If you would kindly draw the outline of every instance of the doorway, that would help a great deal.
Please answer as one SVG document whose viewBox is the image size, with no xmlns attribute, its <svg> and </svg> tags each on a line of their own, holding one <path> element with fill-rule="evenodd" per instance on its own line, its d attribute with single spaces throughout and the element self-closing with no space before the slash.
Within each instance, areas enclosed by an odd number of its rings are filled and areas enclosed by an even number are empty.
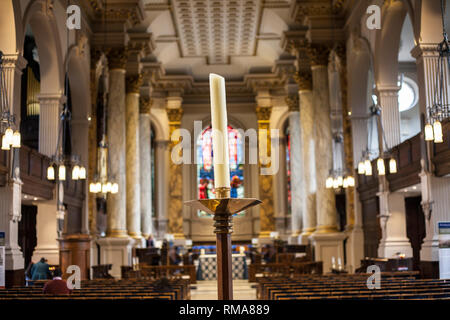
<svg viewBox="0 0 450 320">
<path fill-rule="evenodd" d="M 419 270 L 420 262 L 420 254 L 421 246 L 425 237 L 426 233 L 425 226 L 425 219 L 421 204 L 421 196 L 417 196 L 413 197 L 409 197 L 405 198 L 406 224 L 407 232 L 407 236 L 411 244 L 413 252 L 413 266 L 414 270 Z"/>
<path fill-rule="evenodd" d="M 29 205 L 21 205 L 22 217 L 19 223 L 18 238 L 18 243 L 22 251 L 24 258 L 24 265 L 26 269 L 31 261 L 34 250 L 37 244 L 36 228 L 37 206 Z"/>
</svg>

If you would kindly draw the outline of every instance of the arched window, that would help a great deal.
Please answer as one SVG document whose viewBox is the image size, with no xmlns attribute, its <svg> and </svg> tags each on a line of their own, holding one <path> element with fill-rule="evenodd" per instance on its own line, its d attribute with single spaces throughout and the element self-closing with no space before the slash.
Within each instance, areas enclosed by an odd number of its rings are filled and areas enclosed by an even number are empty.
<svg viewBox="0 0 450 320">
<path fill-rule="evenodd" d="M 214 180 L 213 153 L 212 144 L 212 129 L 209 125 L 198 138 L 197 143 L 197 174 L 198 196 L 199 199 L 215 199 Z M 243 166 L 244 154 L 242 137 L 238 130 L 237 130 L 228 125 L 229 153 L 231 198 L 240 198 L 244 197 L 244 170 Z M 199 211 L 199 216 L 201 217 L 210 216 L 206 212 Z M 238 215 L 242 215 L 245 213 L 241 213 Z"/>
<path fill-rule="evenodd" d="M 291 153 L 290 134 L 289 125 L 286 125 L 285 132 L 285 136 L 286 142 L 285 146 L 286 160 L 286 175 L 287 187 L 286 191 L 287 197 L 287 204 L 288 214 L 291 214 L 292 210 L 291 199 L 292 199 L 291 192 L 291 165 L 290 167 Z"/>
</svg>

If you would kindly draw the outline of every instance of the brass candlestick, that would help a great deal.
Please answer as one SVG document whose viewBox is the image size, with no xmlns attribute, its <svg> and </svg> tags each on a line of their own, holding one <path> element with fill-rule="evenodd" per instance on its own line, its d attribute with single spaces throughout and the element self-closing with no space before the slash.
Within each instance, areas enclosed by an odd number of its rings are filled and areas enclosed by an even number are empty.
<svg viewBox="0 0 450 320">
<path fill-rule="evenodd" d="M 203 199 L 187 201 L 185 204 L 199 210 L 207 212 L 213 215 L 216 238 L 217 259 L 218 300 L 233 300 L 232 273 L 232 248 L 231 244 L 232 220 L 233 215 L 253 206 L 260 204 L 260 200 L 252 198 L 230 198 L 230 188 L 224 187 L 216 189 L 216 193 L 217 199 Z"/>
</svg>

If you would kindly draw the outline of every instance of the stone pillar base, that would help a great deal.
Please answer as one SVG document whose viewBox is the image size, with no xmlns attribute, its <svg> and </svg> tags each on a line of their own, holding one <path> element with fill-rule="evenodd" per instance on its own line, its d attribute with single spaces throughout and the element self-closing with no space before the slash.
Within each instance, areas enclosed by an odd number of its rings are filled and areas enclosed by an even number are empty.
<svg viewBox="0 0 450 320">
<path fill-rule="evenodd" d="M 112 268 L 110 274 L 114 277 L 120 279 L 121 277 L 121 266 L 132 266 L 132 248 L 135 241 L 131 238 L 127 237 L 113 238 L 115 237 L 98 238 L 97 241 L 100 247 L 100 264 L 112 264 Z"/>
<path fill-rule="evenodd" d="M 378 257 L 383 258 L 390 258 L 394 257 L 398 253 L 405 254 L 406 257 L 413 257 L 411 245 L 407 238 L 389 238 L 385 240 L 381 240 L 378 249 Z"/>
<path fill-rule="evenodd" d="M 347 267 L 349 272 L 352 273 L 361 265 L 361 261 L 364 257 L 364 236 L 362 228 L 358 227 L 359 228 L 354 228 L 350 230 L 346 231 L 348 238 L 346 244 Z"/>
<path fill-rule="evenodd" d="M 343 241 L 346 237 L 345 233 L 336 232 L 334 233 L 315 233 L 310 236 L 309 239 L 311 243 L 314 248 L 314 255 L 315 261 L 323 261 L 323 274 L 331 272 L 332 262 L 332 257 L 335 257 L 337 264 L 338 258 L 341 258 L 343 264 L 344 262 L 344 248 Z"/>
</svg>

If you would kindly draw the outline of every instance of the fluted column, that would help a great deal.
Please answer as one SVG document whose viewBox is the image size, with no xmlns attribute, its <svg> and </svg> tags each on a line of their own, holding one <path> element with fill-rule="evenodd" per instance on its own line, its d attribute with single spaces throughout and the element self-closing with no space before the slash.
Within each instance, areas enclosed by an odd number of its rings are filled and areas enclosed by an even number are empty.
<svg viewBox="0 0 450 320">
<path fill-rule="evenodd" d="M 289 117 L 290 149 L 291 192 L 291 221 L 292 237 L 298 237 L 302 231 L 302 217 L 303 213 L 302 209 L 302 205 L 305 201 L 304 196 L 304 185 L 302 182 L 302 148 L 301 141 L 300 122 L 299 101 L 298 94 L 293 95 L 289 95 L 286 99 L 289 109 Z"/>
<path fill-rule="evenodd" d="M 116 194 L 109 194 L 107 200 L 107 235 L 110 237 L 127 237 L 126 204 L 126 196 L 127 192 L 126 183 L 126 125 L 125 121 L 126 113 L 125 68 L 127 59 L 126 52 L 123 48 L 119 48 L 110 50 L 108 55 L 109 71 L 109 90 L 107 120 L 107 135 L 108 135 L 110 174 L 113 180 L 117 182 L 119 186 L 119 192 Z"/>
<path fill-rule="evenodd" d="M 153 234 L 152 211 L 152 201 L 151 168 L 151 135 L 150 112 L 151 100 L 147 97 L 141 97 L 139 109 L 139 133 L 140 177 L 140 199 L 141 221 L 141 231 L 145 239 L 151 234 Z"/>
<path fill-rule="evenodd" d="M 420 253 L 421 261 L 429 264 L 433 261 L 439 260 L 439 255 L 437 222 L 442 221 L 448 221 L 448 209 L 450 205 L 450 201 L 448 196 L 450 192 L 450 179 L 446 177 L 434 177 L 432 171 L 428 166 L 428 161 L 425 157 L 425 164 L 424 171 L 420 173 L 421 181 L 422 207 L 425 215 L 426 237 L 424 238 Z M 416 59 L 419 90 L 419 104 L 421 113 L 426 114 L 428 106 L 432 106 L 435 99 L 436 79 L 436 73 L 439 54 L 437 51 L 437 43 L 419 43 L 411 52 Z M 431 153 L 433 141 L 427 144 L 427 153 Z M 449 80 L 449 70 L 444 68 L 445 74 L 445 79 Z M 444 99 L 449 96 L 448 91 L 444 85 Z M 444 137 L 444 143 L 447 142 Z"/>
<path fill-rule="evenodd" d="M 302 71 L 297 73 L 296 80 L 299 86 L 300 122 L 302 151 L 301 156 L 301 161 L 303 168 L 302 173 L 303 191 L 302 202 L 302 213 L 303 227 L 301 237 L 302 243 L 307 243 L 309 235 L 315 231 L 316 225 L 316 192 L 315 169 L 315 155 L 314 146 L 315 142 L 314 135 L 314 113 L 312 89 L 312 77 L 310 71 Z"/>
<path fill-rule="evenodd" d="M 259 197 L 262 202 L 260 206 L 260 231 L 259 238 L 269 238 L 271 232 L 275 231 L 275 220 L 273 194 L 273 174 L 262 174 L 262 169 L 266 169 L 271 167 L 271 163 L 267 160 L 271 155 L 270 118 L 272 110 L 271 105 L 266 104 L 256 107 L 256 111 L 258 123 L 258 138 L 259 160 L 260 171 L 259 178 Z"/>
<path fill-rule="evenodd" d="M 328 73 L 327 68 L 329 51 L 326 47 L 318 45 L 311 45 L 309 49 L 309 56 L 311 60 L 311 64 L 313 88 L 313 104 L 315 109 L 314 120 L 315 146 L 315 158 L 321 161 L 316 161 L 316 179 L 317 191 L 316 195 L 317 221 L 316 233 L 328 233 L 337 231 L 337 222 L 334 190 L 326 188 L 325 183 L 333 164 L 332 145 L 332 137 L 330 111 L 329 93 L 328 84 Z"/>
<path fill-rule="evenodd" d="M 0 188 L 0 230 L 5 231 L 5 259 L 4 263 L 6 272 L 6 285 L 22 285 L 13 281 L 15 279 L 21 279 L 24 267 L 24 261 L 22 253 L 18 244 L 18 225 L 21 218 L 21 204 L 22 192 L 21 194 L 22 183 L 18 166 L 19 164 L 19 150 L 12 149 L 9 152 L 3 151 L 8 156 L 9 168 L 13 167 L 12 173 L 12 177 L 8 177 L 6 184 Z M 7 97 L 11 113 L 15 114 L 16 118 L 16 128 L 20 128 L 20 87 L 22 71 L 26 64 L 25 59 L 18 54 L 4 54 L 2 66 L 5 73 L 5 83 L 7 90 Z M 15 153 L 16 162 L 13 162 L 12 153 Z"/>
<path fill-rule="evenodd" d="M 39 121 L 39 152 L 50 157 L 54 156 L 56 151 L 59 132 L 59 127 L 60 115 L 64 101 L 65 103 L 65 96 L 61 93 L 57 93 L 53 94 L 39 94 L 38 98 L 40 106 Z"/>
<path fill-rule="evenodd" d="M 182 165 L 174 163 L 171 158 L 169 161 L 169 194 L 168 217 L 168 232 L 174 235 L 174 239 L 184 239 L 183 224 L 183 216 L 182 185 Z M 177 107 L 166 108 L 169 121 L 169 129 L 170 137 L 172 137 L 175 130 L 179 129 L 180 127 L 183 110 L 181 107 L 181 97 Z M 174 148 L 179 142 L 171 140 L 169 147 L 171 155 Z M 169 102 L 173 102 L 173 100 Z"/>
<path fill-rule="evenodd" d="M 400 113 L 398 103 L 398 92 L 400 88 L 396 85 L 392 86 L 381 85 L 377 85 L 377 90 L 379 98 L 379 104 L 381 107 L 381 124 L 382 124 L 387 146 L 389 149 L 401 143 L 400 126 Z"/>
<path fill-rule="evenodd" d="M 139 128 L 139 91 L 142 81 L 142 75 L 132 75 L 126 77 L 126 166 L 126 199 L 127 225 L 128 235 L 137 240 L 142 240 L 141 225 L 141 216 L 140 201 L 141 197 L 140 184 L 140 161 Z"/>
</svg>

